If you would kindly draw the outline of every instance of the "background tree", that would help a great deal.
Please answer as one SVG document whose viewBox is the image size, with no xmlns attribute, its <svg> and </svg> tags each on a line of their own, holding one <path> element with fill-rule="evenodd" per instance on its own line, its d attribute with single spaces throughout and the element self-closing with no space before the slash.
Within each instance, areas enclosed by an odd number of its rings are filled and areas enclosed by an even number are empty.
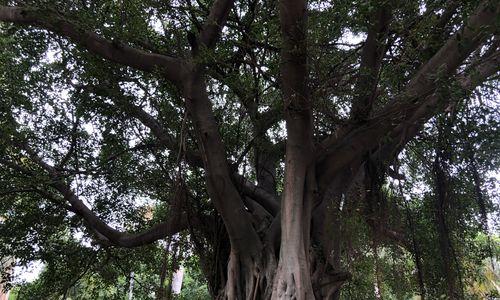
<svg viewBox="0 0 500 300">
<path fill-rule="evenodd" d="M 214 299 L 338 299 L 347 281 L 346 294 L 358 299 L 367 285 L 380 300 L 389 289 L 396 295 L 406 295 L 388 269 L 419 275 L 404 284 L 424 296 L 443 293 L 452 300 L 467 294 L 465 266 L 459 262 L 473 252 L 461 253 L 457 244 L 475 238 L 480 231 L 488 233 L 488 212 L 493 211 L 485 180 L 486 173 L 498 170 L 497 140 L 489 124 L 496 126 L 500 53 L 498 49 L 499 1 L 333 1 L 195 1 L 122 1 L 1 1 L 0 164 L 2 231 L 6 240 L 1 251 L 25 260 L 41 259 L 50 262 L 58 247 L 75 248 L 75 257 L 84 257 L 75 268 L 83 270 L 91 252 L 91 265 L 101 264 L 99 254 L 128 249 L 158 266 L 159 282 L 155 298 L 169 297 L 165 284 L 177 258 L 170 252 L 163 261 L 152 259 L 160 248 L 169 253 L 175 246 L 197 255 Z M 422 242 L 430 237 L 439 244 L 440 253 Z M 490 244 L 488 252 L 477 259 L 493 256 L 495 246 Z M 429 271 L 431 259 L 439 256 L 435 270 Z M 470 99 L 487 99 L 473 105 Z"/>
</svg>

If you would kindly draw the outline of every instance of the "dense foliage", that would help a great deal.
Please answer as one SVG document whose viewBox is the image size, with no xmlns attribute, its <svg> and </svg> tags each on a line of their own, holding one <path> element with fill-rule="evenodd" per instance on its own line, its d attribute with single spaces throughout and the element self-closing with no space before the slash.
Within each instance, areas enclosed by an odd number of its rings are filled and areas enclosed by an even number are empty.
<svg viewBox="0 0 500 300">
<path fill-rule="evenodd" d="M 237 0 L 219 24 L 211 19 L 214 0 L 28 1 L 0 1 L 0 68 L 0 257 L 14 257 L 17 266 L 39 261 L 45 267 L 36 281 L 16 286 L 17 299 L 124 299 L 128 294 L 131 272 L 135 273 L 134 299 L 171 299 L 169 285 L 173 271 L 183 264 L 188 271 L 180 299 L 204 299 L 219 296 L 229 280 L 236 241 L 227 216 L 249 214 L 254 235 L 268 248 L 277 262 L 280 251 L 280 201 L 288 188 L 285 168 L 288 152 L 286 124 L 292 123 L 289 113 L 304 109 L 300 104 L 288 106 L 283 70 L 285 46 L 277 1 Z M 417 295 L 431 299 L 482 299 L 500 297 L 498 254 L 499 199 L 500 138 L 498 1 L 376 1 L 312 1 L 308 2 L 307 37 L 307 91 L 312 119 L 311 141 L 314 145 L 313 164 L 318 175 L 314 195 L 332 202 L 311 213 L 310 264 L 334 279 L 333 297 L 344 299 L 407 299 Z M 195 116 L 204 112 L 189 95 L 193 90 L 184 87 L 191 77 L 180 77 L 186 69 L 201 69 L 210 109 L 207 119 Z M 483 4 L 493 8 L 495 22 L 484 25 L 488 34 L 468 40 L 461 29 Z M 430 71 L 424 68 L 450 40 L 459 40 L 457 52 L 466 54 L 451 71 L 442 66 Z M 212 23 L 223 26 L 219 39 L 205 39 Z M 326 165 L 338 166 L 324 152 L 348 163 L 329 173 Z M 406 97 L 406 90 L 421 83 L 426 88 Z M 213 149 L 224 157 L 224 164 L 212 163 Z M 218 131 L 223 147 L 210 149 L 217 141 L 210 130 Z M 320 218 L 325 228 L 317 239 L 315 220 Z M 242 204 L 239 210 L 225 209 L 225 201 Z M 286 54 L 303 56 L 301 43 Z M 213 171 L 227 168 L 230 180 Z M 226 190 L 229 184 L 238 194 L 237 200 Z M 331 189 L 330 181 L 341 192 L 324 195 Z M 412 80 L 426 70 L 430 75 L 424 79 Z M 369 48 L 373 47 L 373 64 L 369 63 Z M 20 12 L 9 11 L 10 6 L 26 9 Z M 356 133 L 366 129 L 367 134 L 357 139 Z M 183 64 L 176 65 L 172 57 L 183 59 Z M 204 120 L 216 120 L 205 127 Z M 333 141 L 340 146 L 324 146 Z M 360 154 L 350 159 L 350 152 Z"/>
</svg>

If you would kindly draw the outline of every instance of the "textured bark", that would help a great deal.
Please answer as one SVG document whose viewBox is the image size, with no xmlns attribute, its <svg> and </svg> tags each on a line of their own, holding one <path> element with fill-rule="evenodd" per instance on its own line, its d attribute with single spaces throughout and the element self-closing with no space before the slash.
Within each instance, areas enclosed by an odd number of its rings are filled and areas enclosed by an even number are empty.
<svg viewBox="0 0 500 300">
<path fill-rule="evenodd" d="M 246 299 L 250 300 L 259 299 L 270 299 L 272 290 L 272 284 L 276 268 L 276 262 L 272 253 L 266 250 L 260 252 L 258 257 L 244 257 L 234 252 L 231 253 L 228 264 L 228 281 L 225 288 L 217 299 Z"/>
<path fill-rule="evenodd" d="M 252 225 L 249 214 L 246 211 L 241 197 L 231 179 L 229 167 L 225 154 L 225 151 L 215 118 L 212 113 L 211 104 L 207 96 L 204 80 L 201 75 L 196 73 L 193 76 L 186 79 L 184 90 L 184 95 L 188 111 L 193 119 L 196 130 L 203 161 L 206 172 L 207 189 L 217 209 L 221 215 L 229 235 L 232 247 L 238 252 L 244 252 L 251 256 L 256 256 L 261 250 L 261 243 Z"/>
<path fill-rule="evenodd" d="M 306 1 L 298 0 L 282 0 L 279 5 L 280 20 L 283 37 L 283 46 L 281 54 L 281 67 L 280 71 L 283 90 L 287 136 L 285 164 L 285 178 L 284 189 L 281 207 L 281 245 L 278 268 L 276 273 L 272 297 L 274 299 L 291 299 L 306 300 L 314 297 L 311 282 L 309 262 L 310 209 L 315 191 L 315 185 L 314 172 L 308 172 L 308 168 L 312 168 L 313 140 L 311 104 L 307 89 L 307 51 L 306 36 L 307 28 Z"/>
</svg>

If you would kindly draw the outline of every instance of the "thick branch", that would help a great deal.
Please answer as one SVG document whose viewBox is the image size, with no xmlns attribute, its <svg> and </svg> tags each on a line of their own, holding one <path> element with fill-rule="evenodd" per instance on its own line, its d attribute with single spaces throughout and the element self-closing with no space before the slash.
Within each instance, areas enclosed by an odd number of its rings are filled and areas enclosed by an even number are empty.
<svg viewBox="0 0 500 300">
<path fill-rule="evenodd" d="M 69 203 L 73 212 L 74 212 L 83 218 L 90 227 L 105 238 L 105 241 L 113 245 L 127 248 L 136 247 L 152 243 L 158 240 L 172 235 L 188 227 L 188 222 L 185 215 L 179 216 L 171 216 L 167 222 L 157 224 L 142 232 L 132 234 L 119 231 L 113 228 L 100 219 L 96 214 L 83 203 L 66 184 L 59 180 L 51 185 L 60 192 Z"/>
<path fill-rule="evenodd" d="M 388 28 L 391 18 L 391 9 L 387 4 L 378 8 L 371 23 L 369 26 L 368 35 L 362 50 L 360 67 L 355 89 L 357 94 L 352 106 L 351 119 L 362 120 L 366 118 L 369 114 L 376 96 L 376 90 L 381 62 L 385 52 L 386 46 L 385 41 L 387 36 Z"/>
<path fill-rule="evenodd" d="M 152 134 L 156 137 L 161 145 L 172 151 L 179 151 L 179 142 L 163 128 L 163 127 L 155 118 L 140 107 L 131 103 L 127 102 L 126 106 L 126 111 L 136 118 L 147 127 L 151 130 Z M 236 172 L 232 172 L 232 176 L 233 180 L 240 190 L 242 192 L 253 199 L 267 210 L 274 216 L 279 209 L 279 204 L 275 196 L 270 194 L 260 187 L 254 184 Z M 190 166 L 195 167 L 204 168 L 202 156 L 197 152 L 188 150 L 183 155 Z"/>
<path fill-rule="evenodd" d="M 175 84 L 179 84 L 182 79 L 182 73 L 185 68 L 181 60 L 166 56 L 137 49 L 121 43 L 108 40 L 92 32 L 86 30 L 74 22 L 67 19 L 59 13 L 47 10 L 28 8 L 0 6 L 0 21 L 9 22 L 20 24 L 33 25 L 50 31 L 69 39 L 70 40 L 86 49 L 90 52 L 108 60 L 140 70 L 150 72 L 159 71 L 169 80 Z"/>
<path fill-rule="evenodd" d="M 138 120 L 145 126 L 149 128 L 152 134 L 158 141 L 160 145 L 176 153 L 180 149 L 178 140 L 168 132 L 160 122 L 153 116 L 140 107 L 134 104 L 127 96 L 120 92 L 117 84 L 113 87 L 108 88 L 104 86 L 94 87 L 86 87 L 84 88 L 97 94 L 110 97 L 125 113 Z M 239 190 L 256 201 L 265 208 L 274 216 L 279 208 L 279 204 L 277 199 L 262 188 L 254 184 L 236 172 L 231 173 L 234 183 L 238 186 Z M 203 159 L 200 153 L 194 150 L 184 149 L 182 156 L 191 167 L 200 168 L 204 168 Z"/>
<path fill-rule="evenodd" d="M 409 83 L 404 95 L 411 99 L 417 99 L 423 94 L 429 94 L 435 89 L 438 79 L 445 78 L 453 75 L 455 71 L 463 62 L 485 39 L 495 28 L 500 9 L 500 5 L 494 1 L 483 1 L 461 29 L 448 40 L 441 48 L 417 73 Z"/>
<path fill-rule="evenodd" d="M 229 165 L 224 144 L 213 112 L 212 105 L 207 93 L 204 65 L 200 62 L 193 62 L 190 66 L 190 74 L 182 84 L 182 93 L 186 101 L 186 108 L 193 122 L 203 163 L 208 192 L 215 207 L 222 217 L 230 239 L 232 251 L 252 258 L 260 253 L 262 245 L 256 231 L 251 222 L 250 216 L 246 210 L 241 196 L 236 188 Z M 203 47 L 212 48 L 219 36 L 228 14 L 233 5 L 233 0 L 216 0 L 210 10 L 209 16 L 203 27 L 198 40 Z M 196 47 L 193 47 L 193 56 L 197 57 Z"/>
<path fill-rule="evenodd" d="M 403 123 L 394 128 L 388 136 L 391 142 L 380 145 L 376 155 L 382 162 L 386 163 L 392 160 L 410 140 L 416 136 L 423 126 L 426 121 L 434 114 L 438 108 L 442 109 L 449 105 L 453 105 L 453 98 L 444 99 L 438 94 L 432 94 L 426 98 L 418 108 L 414 108 Z M 469 70 L 468 74 L 458 78 L 459 87 L 464 91 L 464 96 L 468 96 L 474 89 L 490 77 L 500 71 L 500 51 L 498 51 L 475 66 L 473 70 Z"/>
<path fill-rule="evenodd" d="M 272 216 L 276 216 L 279 210 L 280 206 L 278 201 L 275 196 L 269 193 L 263 189 L 254 184 L 248 180 L 244 176 L 234 173 L 233 176 L 234 180 L 236 181 L 239 188 L 244 194 L 248 196 L 254 200 L 268 211 Z"/>
<path fill-rule="evenodd" d="M 27 152 L 31 159 L 43 169 L 46 171 L 52 180 L 51 186 L 59 192 L 70 205 L 66 208 L 82 217 L 91 229 L 95 231 L 104 242 L 117 246 L 130 248 L 144 245 L 152 243 L 158 240 L 174 234 L 188 227 L 188 219 L 178 211 L 176 215 L 171 216 L 167 222 L 161 223 L 153 226 L 143 232 L 131 234 L 117 230 L 108 225 L 83 203 L 67 184 L 62 180 L 60 175 L 54 166 L 49 164 L 44 161 L 24 143 L 17 143 L 16 146 Z M 47 192 L 41 190 L 37 192 L 50 196 Z"/>
<path fill-rule="evenodd" d="M 445 80 L 452 77 L 458 67 L 481 43 L 487 37 L 488 33 L 494 30 L 494 25 L 500 9 L 500 4 L 493 8 L 485 0 L 476 10 L 461 30 L 448 40 L 444 46 L 421 68 L 409 83 L 405 91 L 393 102 L 389 104 L 381 112 L 361 126 L 344 129 L 339 136 L 332 136 L 323 142 L 324 149 L 317 155 L 328 158 L 318 160 L 320 179 L 319 183 L 321 188 L 325 188 L 333 175 L 339 170 L 347 166 L 358 157 L 377 146 L 383 137 L 400 125 L 408 121 L 417 109 L 426 109 L 429 94 L 431 96 L 439 83 L 438 79 Z"/>
<path fill-rule="evenodd" d="M 228 16 L 230 11 L 234 4 L 234 0 L 216 0 L 213 4 L 211 8 L 210 13 L 206 21 L 200 34 L 199 40 L 201 44 L 208 48 L 213 48 L 221 33 L 223 27 L 226 22 Z"/>
</svg>

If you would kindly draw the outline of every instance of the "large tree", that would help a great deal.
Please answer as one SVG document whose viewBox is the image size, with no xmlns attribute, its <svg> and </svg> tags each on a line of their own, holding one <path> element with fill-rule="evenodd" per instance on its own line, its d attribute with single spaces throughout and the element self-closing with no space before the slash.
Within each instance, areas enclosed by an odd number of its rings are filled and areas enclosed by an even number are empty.
<svg viewBox="0 0 500 300">
<path fill-rule="evenodd" d="M 104 246 L 130 248 L 143 246 L 185 231 L 202 260 L 212 254 L 217 263 L 203 267 L 214 297 L 221 299 L 335 299 L 350 276 L 342 267 L 343 208 L 359 201 L 366 201 L 365 216 L 375 235 L 411 249 L 411 238 L 391 227 L 379 197 L 386 174 L 401 179 L 394 161 L 432 118 L 451 112 L 478 87 L 494 79 L 500 68 L 498 36 L 500 3 L 496 0 L 474 1 L 318 1 L 284 0 L 278 1 L 143 1 L 127 0 L 119 1 L 0 1 L 2 72 L 0 76 L 0 164 L 3 196 L 8 195 L 13 207 L 19 208 L 20 198 L 32 200 L 50 223 L 71 219 L 69 226 L 83 226 L 85 236 Z M 442 203 L 446 196 L 441 153 L 435 162 L 436 194 Z M 156 216 L 144 225 L 144 210 L 134 208 L 141 202 Z M 439 209 L 436 215 L 440 233 L 446 234 Z M 447 238 L 441 238 L 443 255 L 449 250 Z M 449 297 L 461 297 L 451 290 Z"/>
</svg>

